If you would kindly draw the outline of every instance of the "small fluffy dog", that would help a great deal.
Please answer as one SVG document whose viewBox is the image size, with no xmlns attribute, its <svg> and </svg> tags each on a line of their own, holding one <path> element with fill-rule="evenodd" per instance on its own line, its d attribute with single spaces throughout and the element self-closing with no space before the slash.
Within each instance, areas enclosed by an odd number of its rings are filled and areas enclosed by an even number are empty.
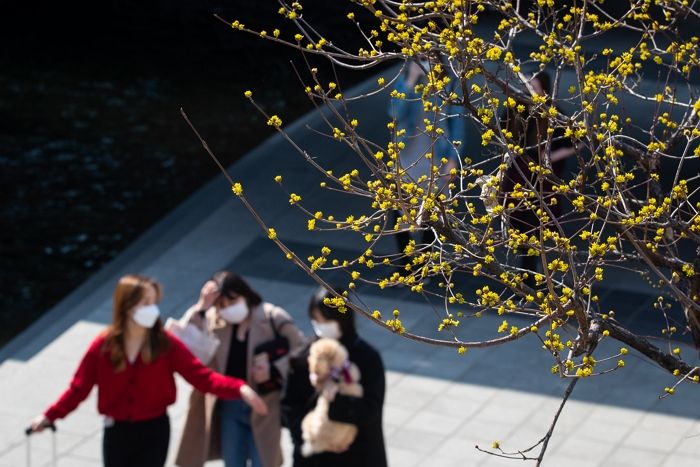
<svg viewBox="0 0 700 467">
<path fill-rule="evenodd" d="M 333 339 L 321 338 L 311 345 L 308 359 L 310 380 L 318 395 L 317 402 L 315 408 L 305 416 L 302 422 L 302 437 L 304 441 L 302 448 L 302 455 L 306 457 L 325 451 L 342 452 L 351 445 L 357 434 L 357 427 L 352 424 L 333 421 L 328 418 L 329 406 L 337 394 L 359 397 L 363 397 L 363 387 L 359 384 L 360 378 L 360 372 L 356 365 L 348 361 L 348 351 L 341 343 Z"/>
</svg>

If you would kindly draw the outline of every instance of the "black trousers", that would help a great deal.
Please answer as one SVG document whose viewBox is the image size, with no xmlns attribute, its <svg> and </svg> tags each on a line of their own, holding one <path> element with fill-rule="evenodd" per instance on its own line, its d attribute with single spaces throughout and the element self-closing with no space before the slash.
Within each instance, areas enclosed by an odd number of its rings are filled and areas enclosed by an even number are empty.
<svg viewBox="0 0 700 467">
<path fill-rule="evenodd" d="M 115 421 L 113 425 L 105 428 L 103 439 L 103 459 L 105 467 L 163 467 L 166 461 L 170 435 L 170 425 L 168 416 L 165 414 L 157 418 L 135 422 Z"/>
</svg>

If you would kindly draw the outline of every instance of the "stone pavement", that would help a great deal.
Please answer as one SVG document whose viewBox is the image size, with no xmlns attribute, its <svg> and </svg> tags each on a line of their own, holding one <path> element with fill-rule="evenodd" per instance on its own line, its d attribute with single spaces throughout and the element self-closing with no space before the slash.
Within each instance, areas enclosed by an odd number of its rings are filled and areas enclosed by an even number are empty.
<svg viewBox="0 0 700 467">
<path fill-rule="evenodd" d="M 285 307 L 308 335 L 311 331 L 305 312 L 309 296 L 315 288 L 311 280 L 282 257 L 233 195 L 222 177 L 217 177 L 153 227 L 116 259 L 0 351 L 0 466 L 25 465 L 25 448 L 22 428 L 62 392 L 89 342 L 109 320 L 111 293 L 118 277 L 130 271 L 154 276 L 162 282 L 166 293 L 160 307 L 167 316 L 178 316 L 193 302 L 203 281 L 214 271 L 229 267 L 241 272 L 267 300 Z M 473 446 L 488 447 L 497 439 L 506 450 L 524 449 L 546 433 L 566 383 L 549 374 L 550 359 L 531 336 L 503 347 L 470 351 L 462 357 L 452 350 L 413 343 L 360 319 L 360 333 L 381 351 L 388 372 L 384 427 L 391 467 L 430 466 L 511 465 L 515 462 L 480 453 Z M 700 452 L 699 392 L 693 387 L 683 386 L 673 398 L 657 399 L 671 378 L 631 353 L 624 370 L 591 380 L 581 380 L 562 415 L 543 465 L 558 466 L 695 466 Z M 287 205 L 287 195 L 273 182 L 274 175 L 283 174 L 287 190 L 303 195 L 309 209 L 335 213 L 337 218 L 360 210 L 355 200 L 316 191 L 320 179 L 280 136 L 274 136 L 230 168 L 234 179 L 242 181 L 252 204 L 302 258 L 326 244 L 338 253 L 358 251 L 365 245 L 352 235 L 309 236 L 305 217 Z M 76 467 L 100 465 L 101 422 L 95 411 L 95 392 L 76 412 L 58 424 L 59 465 Z M 382 295 L 360 293 L 368 305 L 387 314 L 398 307 L 407 329 L 433 337 L 439 319 L 433 307 L 401 289 Z M 304 127 L 322 128 L 319 115 L 310 115 L 288 127 L 290 134 L 322 164 L 339 173 L 354 164 L 339 145 L 314 135 Z M 633 277 L 621 275 L 611 278 L 618 288 L 608 292 L 619 313 L 628 313 L 640 328 L 650 327 L 651 298 Z M 360 129 L 383 138 L 385 95 L 353 103 L 351 113 L 360 117 Z M 189 388 L 179 379 L 179 402 L 169 410 L 173 423 L 171 452 L 177 445 Z M 465 326 L 464 336 L 494 335 L 502 318 L 486 316 Z M 33 465 L 50 465 L 50 435 L 44 434 L 32 438 Z M 603 341 L 600 354 L 616 352 L 617 347 Z M 372 87 L 372 80 L 353 90 L 354 95 Z M 684 354 L 695 354 L 687 345 L 681 344 Z M 285 433 L 285 453 L 291 448 Z M 377 246 L 389 250 L 392 244 Z"/>
</svg>

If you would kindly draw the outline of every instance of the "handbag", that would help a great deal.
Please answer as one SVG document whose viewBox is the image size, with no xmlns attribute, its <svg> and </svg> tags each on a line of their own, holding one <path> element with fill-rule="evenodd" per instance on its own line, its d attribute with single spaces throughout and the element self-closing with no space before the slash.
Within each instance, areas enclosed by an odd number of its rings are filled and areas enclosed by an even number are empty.
<svg viewBox="0 0 700 467">
<path fill-rule="evenodd" d="M 206 365 L 212 360 L 220 344 L 220 340 L 213 335 L 202 330 L 193 323 L 184 324 L 178 320 L 172 318 L 168 318 L 165 324 L 165 329 L 173 334 L 181 340 L 185 345 L 200 361 Z"/>
<path fill-rule="evenodd" d="M 288 354 L 290 348 L 288 339 L 280 334 L 275 323 L 271 313 L 268 313 L 268 318 L 274 335 L 273 339 L 261 343 L 255 346 L 253 356 L 254 359 L 263 356 L 268 360 L 270 368 L 270 377 L 267 381 L 257 384 L 257 393 L 264 394 L 283 389 L 284 379 L 273 363 Z"/>
</svg>

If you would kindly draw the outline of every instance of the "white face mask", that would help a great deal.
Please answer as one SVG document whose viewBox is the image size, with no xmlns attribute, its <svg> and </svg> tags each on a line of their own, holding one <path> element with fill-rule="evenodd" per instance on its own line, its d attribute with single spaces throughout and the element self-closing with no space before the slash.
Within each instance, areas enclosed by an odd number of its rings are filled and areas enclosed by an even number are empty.
<svg viewBox="0 0 700 467">
<path fill-rule="evenodd" d="M 151 328 L 154 326 L 160 315 L 159 307 L 156 304 L 151 305 L 143 306 L 135 310 L 132 316 L 133 321 L 139 325 L 145 328 Z"/>
<path fill-rule="evenodd" d="M 241 300 L 233 304 L 220 310 L 219 311 L 220 317 L 229 323 L 234 324 L 238 324 L 245 320 L 248 315 L 249 311 L 245 300 Z"/>
<path fill-rule="evenodd" d="M 328 338 L 337 340 L 341 338 L 342 334 L 338 321 L 330 320 L 322 323 L 315 320 L 310 320 L 315 334 L 320 338 Z"/>
</svg>

